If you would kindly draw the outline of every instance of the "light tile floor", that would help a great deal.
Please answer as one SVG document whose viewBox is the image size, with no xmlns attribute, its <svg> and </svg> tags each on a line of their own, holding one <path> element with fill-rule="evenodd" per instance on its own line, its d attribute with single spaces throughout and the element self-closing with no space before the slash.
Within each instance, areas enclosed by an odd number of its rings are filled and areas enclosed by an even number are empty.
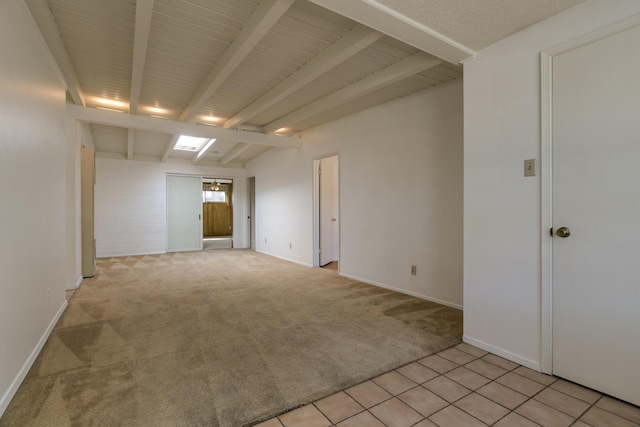
<svg viewBox="0 0 640 427">
<path fill-rule="evenodd" d="M 365 382 L 259 424 L 255 427 L 425 427 L 429 426 L 452 427 L 496 426 L 501 427 L 569 426 L 584 427 L 623 427 L 640 426 L 640 408 L 561 379 L 539 373 L 467 344 L 463 343 Z"/>
</svg>

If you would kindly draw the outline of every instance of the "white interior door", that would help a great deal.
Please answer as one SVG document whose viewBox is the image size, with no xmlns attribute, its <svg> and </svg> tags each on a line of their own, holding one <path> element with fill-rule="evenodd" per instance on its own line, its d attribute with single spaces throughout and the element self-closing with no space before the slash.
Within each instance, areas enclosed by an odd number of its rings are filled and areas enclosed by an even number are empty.
<svg viewBox="0 0 640 427">
<path fill-rule="evenodd" d="M 560 376 L 640 406 L 640 257 L 640 80 L 640 29 L 636 27 L 553 57 L 553 173 L 553 280 L 553 374 Z M 566 239 L 557 236 L 559 227 L 568 227 L 570 234 Z"/>
<path fill-rule="evenodd" d="M 202 250 L 202 181 L 200 177 L 167 175 L 167 229 L 168 235 L 167 249 L 168 252 Z"/>
<path fill-rule="evenodd" d="M 338 260 L 336 248 L 338 244 L 336 240 L 337 228 L 337 208 L 336 204 L 337 194 L 337 182 L 336 178 L 337 172 L 337 156 L 320 160 L 320 188 L 319 195 L 320 217 L 320 267 L 332 262 Z"/>
</svg>

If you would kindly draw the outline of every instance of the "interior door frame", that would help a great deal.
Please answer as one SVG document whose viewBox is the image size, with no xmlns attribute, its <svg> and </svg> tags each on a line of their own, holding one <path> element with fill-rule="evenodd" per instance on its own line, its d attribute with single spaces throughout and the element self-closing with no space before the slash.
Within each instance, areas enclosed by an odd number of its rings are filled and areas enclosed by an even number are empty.
<svg viewBox="0 0 640 427">
<path fill-rule="evenodd" d="M 320 267 L 320 178 L 319 174 L 321 161 L 334 156 L 338 157 L 338 182 L 334 184 L 338 187 L 338 194 L 341 198 L 340 185 L 340 178 L 341 176 L 339 168 L 340 162 L 338 153 L 334 153 L 313 159 L 313 243 L 313 267 Z M 338 231 L 338 258 L 341 258 L 340 237 L 340 228 Z M 338 212 L 340 217 L 341 202 L 338 205 Z M 340 221 L 338 221 L 338 227 L 340 227 Z"/>
<path fill-rule="evenodd" d="M 247 200 L 248 222 L 247 226 L 249 246 L 250 250 L 255 250 L 256 243 L 255 238 L 256 238 L 255 225 L 256 208 L 255 203 L 256 203 L 255 190 L 256 180 L 255 176 L 248 176 L 247 179 Z"/>
<path fill-rule="evenodd" d="M 553 374 L 553 282 L 552 278 L 553 268 L 552 262 L 553 248 L 553 240 L 551 232 L 553 225 L 552 211 L 553 181 L 552 173 L 553 123 L 553 61 L 554 57 L 631 29 L 640 25 L 640 13 L 561 44 L 541 52 L 541 173 L 541 340 L 541 371 L 548 374 Z"/>
</svg>

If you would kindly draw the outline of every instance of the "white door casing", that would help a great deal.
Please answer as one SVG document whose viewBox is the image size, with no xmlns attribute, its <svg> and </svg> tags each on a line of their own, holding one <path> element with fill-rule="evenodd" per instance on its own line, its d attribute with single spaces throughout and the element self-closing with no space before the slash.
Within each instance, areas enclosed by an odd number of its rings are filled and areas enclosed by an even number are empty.
<svg viewBox="0 0 640 427">
<path fill-rule="evenodd" d="M 323 266 L 335 260 L 333 251 L 334 251 L 334 178 L 333 163 L 323 159 L 320 162 L 320 227 L 320 266 Z"/>
<path fill-rule="evenodd" d="M 255 244 L 256 240 L 255 231 L 255 219 L 256 215 L 255 198 L 255 177 L 249 177 L 247 181 L 248 183 L 248 194 L 249 216 L 249 236 L 250 249 L 255 250 Z"/>
<path fill-rule="evenodd" d="M 167 252 L 202 250 L 202 177 L 171 175 L 167 175 Z"/>
<path fill-rule="evenodd" d="M 640 249 L 640 227 L 636 224 L 640 214 L 640 64 L 640 19 L 635 17 L 544 53 L 542 57 L 543 95 L 542 105 L 543 133 L 542 171 L 543 187 L 543 264 L 543 370 L 636 404 L 640 404 L 640 371 L 636 368 L 640 355 L 640 310 L 636 309 L 640 298 L 640 267 L 637 260 Z M 563 226 L 570 228 L 570 237 L 562 238 L 555 234 Z M 554 237 L 548 234 L 553 226 Z"/>
</svg>

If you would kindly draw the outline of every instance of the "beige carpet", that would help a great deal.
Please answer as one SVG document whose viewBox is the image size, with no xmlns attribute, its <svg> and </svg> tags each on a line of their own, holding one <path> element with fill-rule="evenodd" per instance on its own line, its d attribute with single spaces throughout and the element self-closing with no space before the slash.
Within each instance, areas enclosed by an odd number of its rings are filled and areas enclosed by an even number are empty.
<svg viewBox="0 0 640 427">
<path fill-rule="evenodd" d="M 0 426 L 246 426 L 340 390 L 459 342 L 463 328 L 461 311 L 343 278 L 332 270 L 306 268 L 247 250 L 221 250 L 106 259 L 98 260 L 98 276 L 83 282 L 18 392 L 0 421 Z"/>
</svg>

